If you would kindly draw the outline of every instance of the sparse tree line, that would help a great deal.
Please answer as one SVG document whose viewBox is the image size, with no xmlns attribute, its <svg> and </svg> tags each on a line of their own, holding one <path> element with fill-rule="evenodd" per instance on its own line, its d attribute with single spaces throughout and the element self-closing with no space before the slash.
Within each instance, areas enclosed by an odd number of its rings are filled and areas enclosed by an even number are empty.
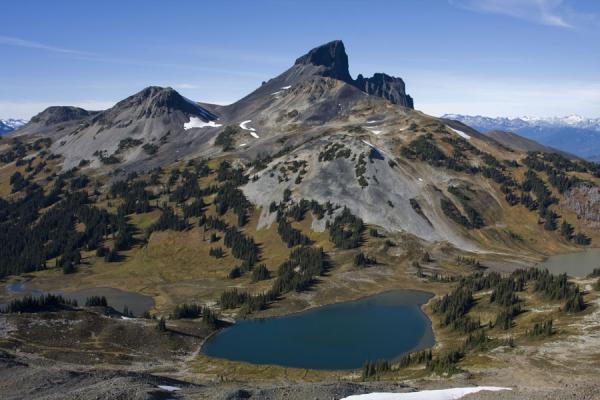
<svg viewBox="0 0 600 400">
<path fill-rule="evenodd" d="M 350 210 L 345 206 L 341 213 L 336 216 L 332 222 L 327 221 L 327 225 L 331 242 L 338 248 L 343 249 L 349 249 L 359 247 L 363 241 L 363 233 L 365 229 L 364 222 L 358 217 L 352 214 Z"/>
<path fill-rule="evenodd" d="M 326 256 L 322 249 L 305 246 L 293 249 L 288 260 L 281 264 L 278 269 L 277 276 L 270 290 L 265 293 L 254 295 L 240 291 L 236 288 L 223 292 L 220 298 L 220 304 L 224 309 L 241 308 L 241 315 L 265 309 L 269 303 L 278 299 L 281 295 L 291 291 L 303 291 L 309 288 L 313 284 L 316 277 L 325 273 L 327 266 Z M 265 265 L 261 264 L 252 270 L 252 280 L 256 281 L 270 278 L 270 274 Z"/>
<path fill-rule="evenodd" d="M 436 167 L 443 167 L 460 172 L 465 172 L 473 174 L 479 173 L 501 185 L 501 189 L 505 194 L 506 202 L 513 206 L 520 203 L 531 211 L 538 210 L 540 221 L 545 230 L 553 231 L 558 228 L 557 220 L 559 216 L 549 208 L 558 201 L 547 188 L 544 182 L 534 171 L 546 173 L 550 184 L 557 189 L 559 193 L 563 193 L 582 183 L 579 178 L 567 175 L 567 172 L 587 172 L 600 177 L 600 165 L 584 161 L 572 161 L 561 155 L 553 153 L 529 153 L 523 162 L 529 169 L 526 173 L 524 181 L 520 184 L 504 172 L 507 166 L 513 168 L 520 166 L 515 162 L 501 162 L 491 155 L 477 149 L 462 138 L 455 138 L 443 137 L 443 141 L 453 146 L 454 150 L 452 156 L 447 156 L 445 152 L 434 143 L 433 135 L 427 134 L 420 136 L 402 148 L 402 155 L 410 159 L 417 159 L 428 163 Z M 466 227 L 483 226 L 483 220 L 476 210 L 470 207 L 464 209 L 468 216 L 464 216 L 446 199 L 441 205 L 444 212 L 450 219 Z M 563 233 L 564 238 L 579 245 L 590 245 L 591 239 L 582 233 L 572 234 Z M 481 158 L 487 166 L 481 167 L 471 167 L 463 157 L 467 151 Z M 521 189 L 522 195 L 518 196 L 514 191 Z M 530 194 L 534 195 L 535 199 Z"/>
<path fill-rule="evenodd" d="M 53 187 L 46 194 L 44 189 L 34 184 L 29 185 L 24 196 L 10 202 L 0 199 L 0 239 L 4 244 L 0 249 L 0 276 L 37 270 L 46 268 L 48 259 L 56 259 L 55 265 L 67 273 L 75 272 L 77 265 L 81 262 L 80 250 L 95 250 L 101 247 L 104 240 L 113 238 L 115 251 L 126 250 L 133 242 L 131 229 L 123 213 L 112 214 L 88 204 L 88 195 L 84 190 L 67 191 L 67 184 L 77 177 L 74 171 L 70 171 L 55 178 Z M 76 229 L 77 222 L 85 226 L 83 232 Z M 80 181 L 72 186 L 81 187 Z M 42 214 L 41 209 L 47 209 Z"/>
<path fill-rule="evenodd" d="M 474 293 L 483 290 L 491 290 L 490 303 L 496 304 L 501 307 L 495 321 L 489 323 L 490 328 L 496 327 L 505 330 L 512 328 L 515 317 L 522 312 L 521 301 L 517 292 L 523 292 L 527 285 L 535 293 L 550 301 L 563 301 L 563 311 L 569 313 L 576 313 L 586 308 L 582 293 L 578 286 L 568 281 L 566 274 L 554 275 L 545 270 L 532 268 L 530 269 L 520 269 L 504 277 L 497 273 L 484 274 L 479 272 L 460 280 L 457 287 L 451 292 L 433 303 L 432 310 L 435 314 L 439 314 L 441 325 L 451 327 L 452 329 L 468 333 L 479 329 L 481 325 L 480 321 L 475 321 L 468 316 L 468 312 L 475 304 Z"/>
</svg>

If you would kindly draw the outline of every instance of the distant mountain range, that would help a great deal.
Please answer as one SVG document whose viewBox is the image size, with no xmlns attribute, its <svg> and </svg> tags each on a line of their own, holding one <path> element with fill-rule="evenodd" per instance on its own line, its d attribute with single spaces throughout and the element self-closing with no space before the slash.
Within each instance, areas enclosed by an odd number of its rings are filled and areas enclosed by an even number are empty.
<svg viewBox="0 0 600 400">
<path fill-rule="evenodd" d="M 474 116 L 455 114 L 445 114 L 444 118 L 460 121 L 482 132 L 498 131 L 516 133 L 526 138 L 534 140 L 544 145 L 564 151 L 589 160 L 600 161 L 600 118 L 586 118 L 576 115 L 561 117 L 540 118 L 532 117 L 508 118 L 496 118 L 481 116 Z"/>
<path fill-rule="evenodd" d="M 27 121 L 26 121 L 22 119 L 14 119 L 11 118 L 7 119 L 0 119 L 0 136 L 11 132 L 17 129 L 26 124 Z"/>
</svg>

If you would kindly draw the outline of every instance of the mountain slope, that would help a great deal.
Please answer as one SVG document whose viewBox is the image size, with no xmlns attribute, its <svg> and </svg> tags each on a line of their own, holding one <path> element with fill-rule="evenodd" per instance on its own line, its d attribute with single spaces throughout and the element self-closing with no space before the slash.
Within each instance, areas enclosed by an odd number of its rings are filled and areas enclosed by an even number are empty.
<svg viewBox="0 0 600 400">
<path fill-rule="evenodd" d="M 288 199 L 344 206 L 366 223 L 381 227 L 390 232 L 403 232 L 426 242 L 447 242 L 458 248 L 471 251 L 508 250 L 511 246 L 536 247 L 556 242 L 559 238 L 552 239 L 558 213 L 549 209 L 555 202 L 541 203 L 520 186 L 528 167 L 541 165 L 522 151 L 535 144 L 519 142 L 521 147 L 506 148 L 501 139 L 488 136 L 459 121 L 428 116 L 411 108 L 402 82 L 378 74 L 372 80 L 359 77 L 353 81 L 348 71 L 348 59 L 342 41 L 333 41 L 310 51 L 297 59 L 292 67 L 233 104 L 222 106 L 191 102 L 170 88 L 149 87 L 99 113 L 70 107 L 53 107 L 41 113 L 17 133 L 22 135 L 45 136 L 52 139 L 51 151 L 61 156 L 63 171 L 78 166 L 123 177 L 130 172 L 142 172 L 170 165 L 178 160 L 222 157 L 244 166 L 244 173 L 253 179 L 241 188 L 252 204 L 262 210 L 257 227 L 269 227 L 276 219 L 271 206 L 280 202 L 289 191 Z M 536 227 L 537 244 L 516 244 L 504 228 L 518 232 L 525 217 L 534 226 L 549 220 L 547 232 Z M 313 224 L 314 231 L 322 231 L 334 215 Z M 574 221 L 573 207 L 561 210 L 564 220 Z M 594 175 L 596 167 L 585 165 L 578 168 Z M 528 205 L 529 212 L 514 208 L 520 202 Z M 572 186 L 578 182 L 566 180 Z"/>
<path fill-rule="evenodd" d="M 496 131 L 489 131 L 484 134 L 511 149 L 522 152 L 535 152 L 558 153 L 569 158 L 575 158 L 577 157 L 566 152 L 543 145 L 535 141 L 516 134 L 512 132 Z"/>
<path fill-rule="evenodd" d="M 412 108 L 412 98 L 405 93 L 403 80 L 378 73 L 372 78 L 359 77 L 353 81 L 348 71 L 348 59 L 342 41 L 333 41 L 310 51 L 298 59 L 290 69 L 265 83 L 247 96 L 228 106 L 219 106 L 191 102 L 169 88 L 150 87 L 102 112 L 91 112 L 71 107 L 52 107 L 35 117 L 19 134 L 35 134 L 54 138 L 53 150 L 65 157 L 64 167 L 68 169 L 83 163 L 95 167 L 124 168 L 128 170 L 146 169 L 181 158 L 214 155 L 216 149 L 211 145 L 221 126 L 230 125 L 241 131 L 237 145 L 242 147 L 249 156 L 275 153 L 283 148 L 281 136 L 303 127 L 305 137 L 321 134 L 325 123 L 346 119 L 357 103 L 368 98 L 375 102 L 382 100 Z M 288 136 L 286 146 L 293 144 L 294 140 Z"/>
<path fill-rule="evenodd" d="M 99 112 L 93 112 L 74 107 L 50 107 L 34 117 L 30 122 L 16 133 L 20 135 L 35 135 L 53 138 L 52 151 L 64 157 L 64 168 L 68 169 L 84 163 L 94 167 L 105 165 L 125 165 L 146 161 L 146 169 L 150 166 L 173 161 L 178 158 L 179 147 L 188 147 L 188 141 L 196 139 L 198 134 L 187 134 L 187 126 L 201 126 L 214 127 L 216 116 L 193 102 L 183 97 L 171 88 L 149 87 L 118 103 L 110 109 Z M 149 158 L 157 153 L 159 149 L 163 150 L 153 162 Z"/>
<path fill-rule="evenodd" d="M 458 120 L 483 132 L 490 131 L 504 131 L 513 132 L 547 146 L 564 151 L 589 160 L 600 160 L 600 119 L 586 118 L 576 116 L 545 118 L 533 118 L 529 117 L 517 118 L 494 118 L 479 116 L 448 114 L 444 118 Z"/>
</svg>

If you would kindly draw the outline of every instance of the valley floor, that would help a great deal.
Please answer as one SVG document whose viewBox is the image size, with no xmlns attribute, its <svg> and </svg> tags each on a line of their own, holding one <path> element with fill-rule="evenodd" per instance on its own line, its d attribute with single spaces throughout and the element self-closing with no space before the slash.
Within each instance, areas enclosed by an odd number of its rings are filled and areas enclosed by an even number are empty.
<svg viewBox="0 0 600 400">
<path fill-rule="evenodd" d="M 170 327 L 181 336 L 171 335 L 168 341 L 157 339 L 153 323 L 118 320 L 113 322 L 119 326 L 101 330 L 112 338 L 120 336 L 122 349 L 109 349 L 109 340 L 98 337 L 93 344 L 85 345 L 76 338 L 76 344 L 63 337 L 64 342 L 45 343 L 30 331 L 18 331 L 32 326 L 25 316 L 0 316 L 0 334 L 3 349 L 0 354 L 0 391 L 4 398 L 59 399 L 125 398 L 140 399 L 185 398 L 194 399 L 272 399 L 341 398 L 354 394 L 377 392 L 398 392 L 477 385 L 511 387 L 513 391 L 494 393 L 482 392 L 464 397 L 471 399 L 597 399 L 600 387 L 597 379 L 600 367 L 600 296 L 591 290 L 591 280 L 579 280 L 577 284 L 586 289 L 587 310 L 576 317 L 564 317 L 556 321 L 559 334 L 547 340 L 523 342 L 513 348 L 503 346 L 465 358 L 460 365 L 464 372 L 446 376 L 427 375 L 415 368 L 373 381 L 362 382 L 360 371 L 320 371 L 256 365 L 208 358 L 196 352 L 207 333 L 198 332 L 193 323 L 179 322 Z M 324 278 L 317 290 L 293 296 L 267 311 L 265 315 L 279 315 L 325 304 L 353 299 L 392 288 L 409 287 L 440 293 L 447 291 L 446 285 L 417 280 L 407 275 L 404 268 L 381 267 L 359 271 L 337 272 L 333 278 Z M 432 319 L 437 341 L 436 349 L 448 347 L 457 340 L 451 332 L 440 328 L 428 305 L 423 308 Z M 549 310 L 552 305 L 532 303 L 523 319 Z M 511 263 L 489 262 L 506 271 Z M 97 327 L 98 323 L 90 312 L 87 323 Z M 142 337 L 144 346 L 136 349 L 135 337 Z M 173 393 L 158 386 L 177 388 Z M 84 358 L 94 353 L 96 360 Z M 66 313 L 59 318 L 70 319 Z M 184 332 L 194 332 L 188 337 Z M 42 320 L 40 326 L 48 324 Z"/>
</svg>

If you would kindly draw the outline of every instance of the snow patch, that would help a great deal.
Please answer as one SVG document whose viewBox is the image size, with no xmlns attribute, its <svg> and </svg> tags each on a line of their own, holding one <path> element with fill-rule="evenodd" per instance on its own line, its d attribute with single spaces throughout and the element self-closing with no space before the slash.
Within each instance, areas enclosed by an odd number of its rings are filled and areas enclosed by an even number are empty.
<svg viewBox="0 0 600 400">
<path fill-rule="evenodd" d="M 436 390 L 426 390 L 417 392 L 405 393 L 374 393 L 359 395 L 354 395 L 346 397 L 340 400 L 454 400 L 459 399 L 466 395 L 483 391 L 494 391 L 512 390 L 511 388 L 487 386 L 483 386 L 477 387 L 456 388 Z"/>
<path fill-rule="evenodd" d="M 369 129 L 369 132 L 370 130 L 373 134 L 378 135 L 382 133 L 382 130 L 377 130 Z"/>
<path fill-rule="evenodd" d="M 243 143 L 239 145 L 239 147 L 243 147 L 247 146 L 247 143 Z"/>
<path fill-rule="evenodd" d="M 363 143 L 364 143 L 369 146 L 377 150 L 378 150 L 374 145 L 370 143 L 363 139 L 361 139 Z"/>
<path fill-rule="evenodd" d="M 158 385 L 157 387 L 165 391 L 172 392 L 181 390 L 181 388 L 173 386 L 163 385 Z"/>
<path fill-rule="evenodd" d="M 195 117 L 190 117 L 190 121 L 186 123 L 185 122 L 183 126 L 185 131 L 194 128 L 214 127 L 218 127 L 222 126 L 222 124 L 218 124 L 213 121 L 204 122 L 202 119 Z"/>
<path fill-rule="evenodd" d="M 287 86 L 281 87 L 282 90 L 287 90 L 291 88 L 291 85 Z"/>
<path fill-rule="evenodd" d="M 468 135 L 462 131 L 452 128 L 448 126 L 448 128 L 455 132 L 456 133 L 460 136 L 467 140 L 470 140 L 471 138 L 472 137 Z"/>
<path fill-rule="evenodd" d="M 244 130 L 249 131 L 250 135 L 255 138 L 260 138 L 258 134 L 256 133 L 256 129 L 254 128 L 248 127 L 247 124 L 251 122 L 251 120 L 248 120 L 241 122 L 239 125 L 240 128 Z"/>
</svg>

